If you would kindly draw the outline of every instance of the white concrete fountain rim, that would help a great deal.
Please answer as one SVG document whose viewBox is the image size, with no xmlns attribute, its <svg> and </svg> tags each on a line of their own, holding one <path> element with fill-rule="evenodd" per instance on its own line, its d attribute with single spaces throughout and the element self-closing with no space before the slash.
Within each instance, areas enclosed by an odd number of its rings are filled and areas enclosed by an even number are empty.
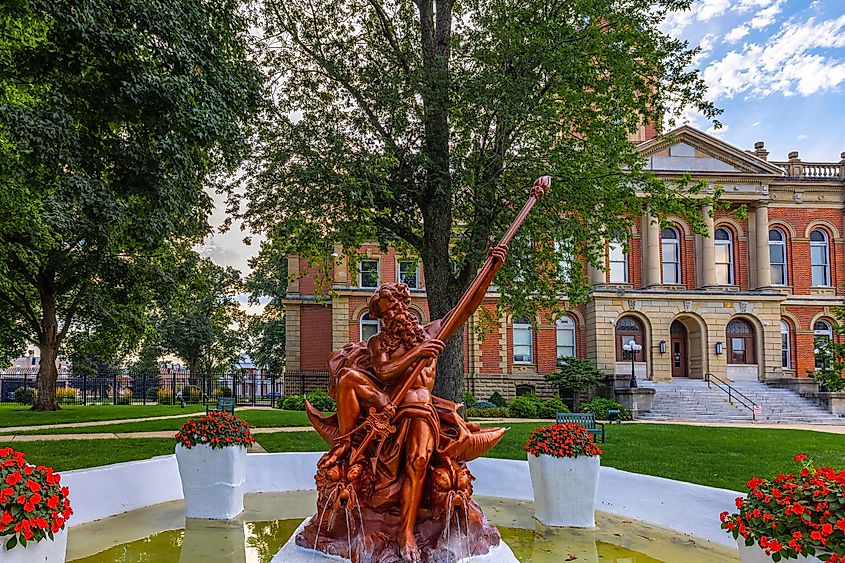
<svg viewBox="0 0 845 563">
<path fill-rule="evenodd" d="M 742 493 L 601 467 L 597 510 L 644 522 L 726 546 L 736 547 L 733 538 L 721 530 L 718 516 L 721 512 L 735 510 L 734 499 Z M 183 499 L 183 495 L 175 455 L 142 460 L 62 473 L 62 484 L 69 486 L 74 515 L 69 521 L 70 527 L 164 502 Z M 248 454 L 245 493 L 282 492 L 314 489 L 314 469 L 322 452 L 297 453 Z M 481 458 L 469 463 L 474 477 L 474 494 L 481 496 L 534 501 L 527 461 Z"/>
</svg>

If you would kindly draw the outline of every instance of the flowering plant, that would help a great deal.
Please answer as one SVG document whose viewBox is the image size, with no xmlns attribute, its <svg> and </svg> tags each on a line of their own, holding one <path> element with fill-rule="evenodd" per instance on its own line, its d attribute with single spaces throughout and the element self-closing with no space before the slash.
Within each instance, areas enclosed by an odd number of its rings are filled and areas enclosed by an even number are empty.
<svg viewBox="0 0 845 563">
<path fill-rule="evenodd" d="M 66 520 L 73 514 L 68 497 L 68 488 L 60 486 L 60 474 L 53 472 L 53 468 L 42 466 L 32 466 L 25 461 L 25 454 L 7 447 L 0 449 L 0 537 L 5 544 L 5 549 L 10 550 L 19 544 L 25 548 L 28 542 L 38 542 L 48 537 L 52 540 L 55 534 L 64 529 Z"/>
<path fill-rule="evenodd" d="M 845 559 L 845 471 L 836 471 L 828 467 L 816 468 L 804 453 L 793 458 L 803 466 L 798 475 L 780 474 L 772 481 L 754 477 L 746 483 L 750 493 L 735 500 L 739 513 L 731 514 L 724 512 L 720 515 L 721 527 L 737 538 L 741 535 L 748 547 L 757 544 L 776 562 L 782 559 L 794 559 L 801 555 L 813 555 L 830 563 L 842 563 Z"/>
<path fill-rule="evenodd" d="M 539 427 L 533 431 L 524 446 L 525 451 L 536 456 L 543 454 L 558 457 L 598 456 L 602 453 L 600 448 L 595 443 L 591 434 L 581 425 L 571 422 L 556 424 Z"/>
<path fill-rule="evenodd" d="M 188 419 L 182 426 L 180 431 L 175 435 L 177 442 L 187 449 L 197 445 L 208 445 L 213 449 L 219 449 L 229 446 L 250 446 L 256 442 L 250 432 L 248 423 L 234 416 L 223 411 L 212 411 L 204 416 Z"/>
</svg>

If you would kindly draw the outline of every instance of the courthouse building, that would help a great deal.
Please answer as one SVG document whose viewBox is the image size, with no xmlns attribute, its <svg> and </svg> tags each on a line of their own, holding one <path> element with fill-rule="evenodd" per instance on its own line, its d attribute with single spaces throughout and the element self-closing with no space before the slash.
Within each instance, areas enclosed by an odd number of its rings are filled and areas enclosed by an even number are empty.
<svg viewBox="0 0 845 563">
<path fill-rule="evenodd" d="M 591 358 L 605 373 L 631 376 L 632 361 L 623 347 L 632 340 L 643 346 L 632 360 L 636 378 L 670 383 L 677 378 L 704 378 L 708 372 L 724 379 L 765 381 L 805 377 L 815 366 L 814 339 L 832 337 L 833 309 L 842 304 L 845 275 L 845 152 L 838 162 L 804 162 L 795 151 L 784 161 L 770 160 L 762 142 L 749 151 L 738 148 L 686 125 L 665 136 L 641 141 L 638 148 L 652 171 L 669 181 L 688 175 L 725 189 L 721 199 L 733 207 L 746 206 L 747 218 L 739 219 L 733 212 L 700 209 L 710 236 L 698 236 L 682 218 L 671 218 L 671 226 L 661 228 L 647 216 L 639 218 L 629 236 L 627 254 L 619 241 L 607 241 L 605 271 L 589 268 L 592 296 L 586 304 L 568 307 L 565 296 L 561 299 L 567 313 L 553 322 L 541 313 L 535 320 L 504 317 L 497 331 L 478 339 L 471 318 L 464 333 L 467 389 L 484 399 L 495 390 L 508 397 L 530 391 L 548 393 L 542 377 L 554 371 L 559 356 Z M 366 304 L 378 283 L 401 280 L 412 288 L 412 308 L 424 323 L 430 321 L 425 300 L 425 276 L 416 260 L 399 255 L 392 249 L 382 254 L 376 245 L 361 248 L 365 258 L 354 264 L 341 259 L 332 272 L 333 297 L 327 302 L 315 298 L 315 280 L 304 260 L 292 255 L 288 261 L 291 277 L 286 300 L 287 382 L 318 380 L 325 372 L 328 353 L 352 340 L 364 340 L 379 330 L 378 321 L 368 318 Z M 493 311 L 499 295 L 492 290 L 482 306 Z"/>
</svg>

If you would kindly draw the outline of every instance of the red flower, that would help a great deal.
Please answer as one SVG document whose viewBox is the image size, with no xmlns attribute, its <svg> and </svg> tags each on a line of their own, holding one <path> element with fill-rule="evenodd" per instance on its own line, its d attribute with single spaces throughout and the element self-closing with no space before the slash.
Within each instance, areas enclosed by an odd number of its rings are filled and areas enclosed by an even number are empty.
<svg viewBox="0 0 845 563">
<path fill-rule="evenodd" d="M 794 455 L 794 460 L 800 462 L 806 459 L 807 459 L 808 456 L 805 454 L 799 454 L 795 456 Z"/>
</svg>

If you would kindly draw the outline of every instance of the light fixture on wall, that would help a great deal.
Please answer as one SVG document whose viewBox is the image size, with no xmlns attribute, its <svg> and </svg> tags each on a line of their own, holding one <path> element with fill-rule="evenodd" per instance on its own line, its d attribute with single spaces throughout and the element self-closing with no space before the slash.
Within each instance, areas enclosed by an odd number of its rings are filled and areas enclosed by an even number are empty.
<svg viewBox="0 0 845 563">
<path fill-rule="evenodd" d="M 715 353 L 720 356 L 723 352 L 723 345 L 722 341 L 717 341 L 715 345 Z"/>
<path fill-rule="evenodd" d="M 659 352 L 662 354 L 666 353 L 667 349 L 666 342 L 665 340 L 661 340 L 659 343 Z"/>
</svg>

